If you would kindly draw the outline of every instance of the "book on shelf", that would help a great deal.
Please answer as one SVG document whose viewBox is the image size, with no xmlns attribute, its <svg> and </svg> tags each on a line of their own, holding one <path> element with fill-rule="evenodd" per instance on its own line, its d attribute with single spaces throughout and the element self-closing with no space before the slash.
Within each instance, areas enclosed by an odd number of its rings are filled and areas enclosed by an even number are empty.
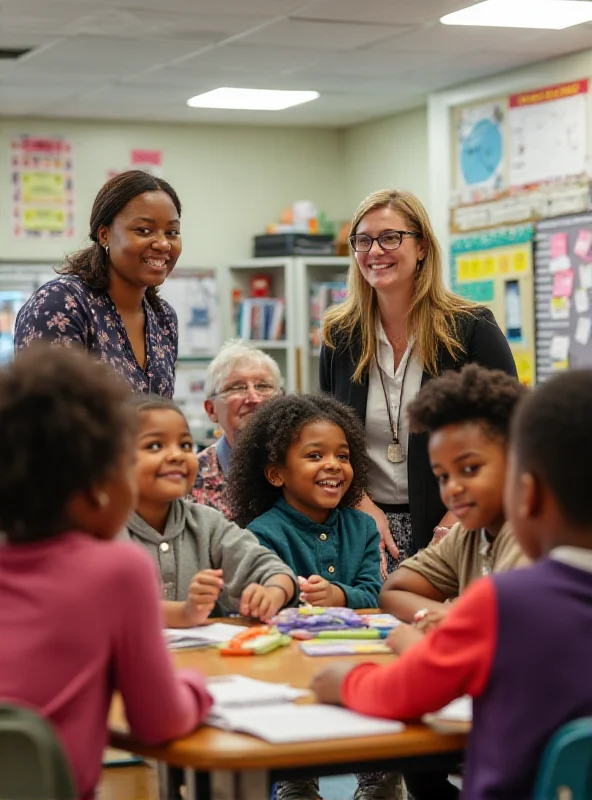
<svg viewBox="0 0 592 800">
<path fill-rule="evenodd" d="M 239 304 L 237 319 L 237 333 L 240 338 L 246 340 L 276 341 L 285 338 L 285 304 L 283 298 L 261 298 L 257 297 L 243 299 Z"/>
<path fill-rule="evenodd" d="M 323 317 L 328 308 L 334 305 L 340 304 L 347 297 L 347 283 L 345 279 L 329 281 L 312 282 L 310 286 L 310 343 L 311 349 L 315 354 L 319 351 L 321 344 L 321 335 L 320 331 Z"/>
</svg>

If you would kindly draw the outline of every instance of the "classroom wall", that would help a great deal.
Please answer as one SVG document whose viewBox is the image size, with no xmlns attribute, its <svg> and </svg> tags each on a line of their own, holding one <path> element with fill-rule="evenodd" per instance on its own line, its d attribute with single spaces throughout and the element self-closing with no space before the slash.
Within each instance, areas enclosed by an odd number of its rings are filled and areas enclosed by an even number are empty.
<svg viewBox="0 0 592 800">
<path fill-rule="evenodd" d="M 423 107 L 394 115 L 384 119 L 358 125 L 344 131 L 343 142 L 345 197 L 352 214 L 362 199 L 375 190 L 396 187 L 414 192 L 422 202 L 427 203 L 428 195 L 427 130 L 427 108 Z"/>
<path fill-rule="evenodd" d="M 183 253 L 179 266 L 206 267 L 251 257 L 251 236 L 264 230 L 266 224 L 277 219 L 283 207 L 298 199 L 310 199 L 331 218 L 341 219 L 350 212 L 344 199 L 342 133 L 336 130 L 142 124 L 28 120 L 0 120 L 0 152 L 6 155 L 0 159 L 0 186 L 9 187 L 8 145 L 11 135 L 25 133 L 40 135 L 58 134 L 70 137 L 74 150 L 76 233 L 71 242 L 15 241 L 10 233 L 10 195 L 6 188 L 0 192 L 0 261 L 61 261 L 63 254 L 85 244 L 92 201 L 110 169 L 124 169 L 129 166 L 131 149 L 161 149 L 164 154 L 164 177 L 177 189 L 183 205 Z"/>
<path fill-rule="evenodd" d="M 427 204 L 436 233 L 443 248 L 446 273 L 448 269 L 449 224 L 449 204 L 452 181 L 451 136 L 450 113 L 454 107 L 566 82 L 587 78 L 592 81 L 592 50 L 585 50 L 562 57 L 536 63 L 529 66 L 432 94 L 429 98 L 427 119 L 428 131 L 428 159 L 430 164 L 440 166 L 429 171 L 429 187 Z M 592 101 L 588 98 L 588 142 L 589 162 L 588 173 L 592 176 Z"/>
</svg>

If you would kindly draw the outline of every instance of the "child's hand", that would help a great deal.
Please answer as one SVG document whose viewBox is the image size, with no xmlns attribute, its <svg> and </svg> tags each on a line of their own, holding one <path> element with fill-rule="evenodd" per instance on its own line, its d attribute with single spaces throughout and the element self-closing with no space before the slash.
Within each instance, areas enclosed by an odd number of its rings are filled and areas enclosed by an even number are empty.
<svg viewBox="0 0 592 800">
<path fill-rule="evenodd" d="M 352 664 L 348 663 L 336 663 L 322 670 L 314 675 L 310 685 L 310 687 L 315 694 L 319 702 L 324 703 L 338 705 L 342 705 L 341 692 L 341 686 L 347 674 L 354 668 Z"/>
<path fill-rule="evenodd" d="M 450 604 L 447 603 L 442 605 L 440 609 L 427 611 L 415 625 L 416 629 L 424 635 L 440 625 L 445 620 L 450 608 Z"/>
<path fill-rule="evenodd" d="M 325 607 L 330 606 L 345 606 L 345 595 L 341 589 L 318 575 L 312 575 L 306 580 L 301 581 L 299 585 L 302 599 L 306 602 L 313 606 Z"/>
<path fill-rule="evenodd" d="M 241 596 L 240 609 L 241 616 L 257 618 L 264 622 L 268 621 L 282 608 L 286 601 L 286 595 L 282 589 L 275 586 L 266 587 L 256 583 L 252 583 L 245 588 Z"/>
<path fill-rule="evenodd" d="M 395 655 L 400 655 L 415 644 L 423 639 L 424 635 L 417 630 L 417 628 L 406 624 L 400 624 L 390 632 L 384 643 L 392 650 Z"/>
<path fill-rule="evenodd" d="M 223 587 L 223 573 L 221 569 L 206 569 L 198 572 L 193 578 L 189 587 L 188 597 L 185 606 L 185 611 L 186 615 L 193 625 L 198 625 L 203 623 L 207 618 L 213 609 Z"/>
</svg>

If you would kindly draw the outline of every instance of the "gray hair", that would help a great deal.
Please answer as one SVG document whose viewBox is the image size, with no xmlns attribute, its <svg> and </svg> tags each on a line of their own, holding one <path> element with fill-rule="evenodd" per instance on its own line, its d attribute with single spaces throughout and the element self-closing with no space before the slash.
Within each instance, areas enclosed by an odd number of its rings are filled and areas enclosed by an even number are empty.
<svg viewBox="0 0 592 800">
<path fill-rule="evenodd" d="M 283 380 L 277 362 L 265 352 L 250 345 L 241 340 L 234 339 L 224 343 L 216 356 L 210 363 L 206 371 L 205 386 L 205 392 L 206 398 L 210 398 L 218 392 L 227 376 L 237 367 L 251 366 L 255 368 L 265 367 L 269 370 L 277 389 L 283 388 Z"/>
</svg>

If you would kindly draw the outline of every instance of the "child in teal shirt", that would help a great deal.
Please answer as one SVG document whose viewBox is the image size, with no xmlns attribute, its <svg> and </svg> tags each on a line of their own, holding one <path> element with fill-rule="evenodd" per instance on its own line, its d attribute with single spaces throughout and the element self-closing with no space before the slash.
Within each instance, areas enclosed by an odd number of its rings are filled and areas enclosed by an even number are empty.
<svg viewBox="0 0 592 800">
<path fill-rule="evenodd" d="M 354 507 L 362 497 L 367 472 L 364 434 L 359 422 L 347 407 L 327 396 L 282 396 L 268 401 L 262 410 L 255 413 L 233 449 L 228 485 L 228 496 L 234 520 L 254 533 L 262 544 L 272 550 L 301 577 L 302 598 L 314 606 L 345 606 L 353 608 L 375 608 L 380 587 L 379 536 L 374 520 Z"/>
</svg>

